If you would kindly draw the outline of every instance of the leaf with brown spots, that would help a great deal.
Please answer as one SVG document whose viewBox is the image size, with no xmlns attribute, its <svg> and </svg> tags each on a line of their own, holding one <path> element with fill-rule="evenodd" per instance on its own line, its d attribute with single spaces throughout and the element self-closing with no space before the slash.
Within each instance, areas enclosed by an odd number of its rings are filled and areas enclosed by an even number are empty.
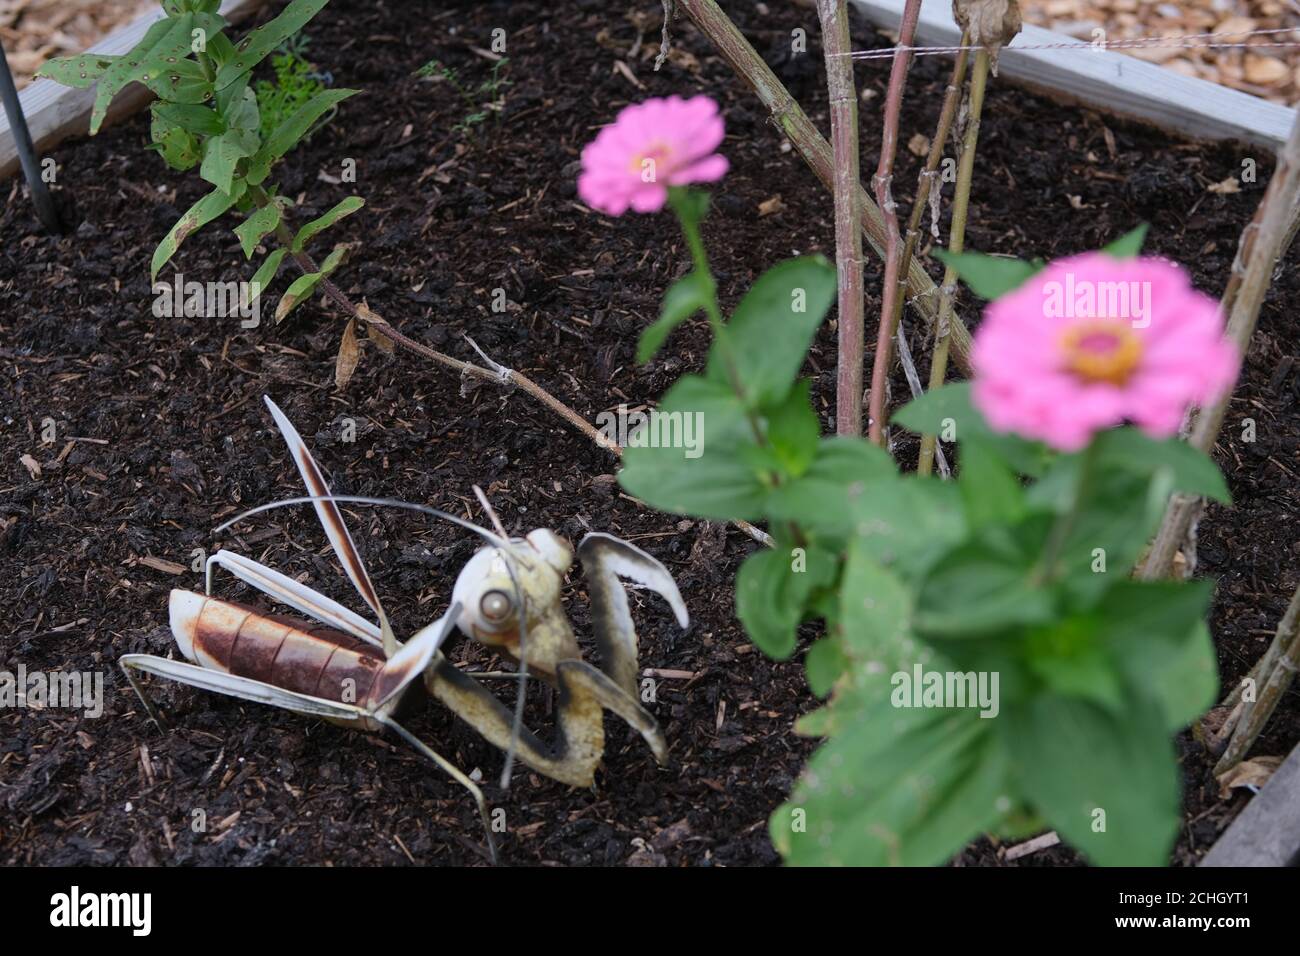
<svg viewBox="0 0 1300 956">
<path fill-rule="evenodd" d="M 176 223 L 155 250 L 151 264 L 151 281 L 156 281 L 159 272 L 175 253 L 187 237 L 228 210 L 236 202 L 247 188 L 243 180 L 234 182 L 233 192 L 229 195 L 215 188 L 193 205 Z"/>
</svg>

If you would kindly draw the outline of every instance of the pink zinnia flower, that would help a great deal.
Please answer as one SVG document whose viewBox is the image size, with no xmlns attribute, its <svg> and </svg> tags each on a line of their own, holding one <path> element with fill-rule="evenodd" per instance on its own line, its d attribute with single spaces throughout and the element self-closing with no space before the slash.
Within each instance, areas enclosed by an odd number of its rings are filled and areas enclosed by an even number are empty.
<svg viewBox="0 0 1300 956">
<path fill-rule="evenodd" d="M 729 168 L 726 158 L 713 152 L 723 140 L 724 126 L 716 101 L 702 95 L 685 100 L 678 96 L 651 99 L 625 107 L 612 125 L 604 128 L 583 150 L 577 190 L 581 199 L 593 208 L 617 217 L 630 207 L 640 213 L 660 210 L 667 199 L 667 187 L 719 180 Z"/>
<path fill-rule="evenodd" d="M 1105 253 L 1095 252 L 1053 262 L 1017 289 L 989 304 L 975 339 L 973 401 L 994 430 L 1040 440 L 1065 452 L 1083 448 L 1097 431 L 1131 421 L 1152 437 L 1174 436 L 1189 405 L 1210 405 L 1234 385 L 1239 365 L 1237 349 L 1223 336 L 1223 323 L 1217 301 L 1193 289 L 1189 277 L 1177 264 L 1158 258 L 1117 259 Z"/>
</svg>

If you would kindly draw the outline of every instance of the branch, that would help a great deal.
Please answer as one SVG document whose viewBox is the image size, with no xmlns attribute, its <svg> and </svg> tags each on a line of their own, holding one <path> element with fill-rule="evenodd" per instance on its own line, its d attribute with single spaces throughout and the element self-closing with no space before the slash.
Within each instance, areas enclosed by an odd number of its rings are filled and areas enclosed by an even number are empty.
<svg viewBox="0 0 1300 956">
<path fill-rule="evenodd" d="M 864 342 L 863 323 L 864 301 L 860 207 L 856 201 L 860 183 L 857 99 L 854 84 L 849 25 L 846 0 L 816 0 L 821 25 L 829 95 L 834 164 L 833 196 L 838 286 L 838 329 L 836 407 L 836 430 L 839 435 L 857 437 L 862 434 L 862 403 Z"/>
<path fill-rule="evenodd" d="M 1278 626 L 1268 652 L 1261 661 L 1256 684 L 1260 687 L 1256 701 L 1242 701 L 1234 714 L 1236 718 L 1231 740 L 1214 770 L 1216 776 L 1222 775 L 1240 762 L 1258 737 L 1300 668 L 1300 588 L 1297 588 L 1281 621 Z"/>
<path fill-rule="evenodd" d="M 481 381 L 515 385 L 531 395 L 601 447 L 617 455 L 621 453 L 617 443 L 597 430 L 588 422 L 522 373 L 505 368 L 488 359 L 493 368 L 489 369 L 459 360 L 410 338 L 395 328 L 385 319 L 365 306 L 358 306 L 327 276 L 319 282 L 323 292 L 350 315 L 396 345 L 452 370 L 464 377 L 474 378 Z M 276 236 L 281 245 L 287 250 L 304 274 L 320 272 L 319 267 L 307 252 L 294 249 L 294 237 L 282 217 L 277 223 Z M 259 185 L 251 191 L 252 198 L 261 208 L 273 202 Z M 484 353 L 474 346 L 486 360 Z"/>
</svg>

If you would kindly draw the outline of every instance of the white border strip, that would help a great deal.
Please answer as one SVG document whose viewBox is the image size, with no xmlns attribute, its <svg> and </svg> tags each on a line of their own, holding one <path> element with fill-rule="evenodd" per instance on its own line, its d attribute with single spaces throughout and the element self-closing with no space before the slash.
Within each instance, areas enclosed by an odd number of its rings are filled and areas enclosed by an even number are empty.
<svg viewBox="0 0 1300 956">
<path fill-rule="evenodd" d="M 42 153 L 70 135 L 83 134 L 87 131 L 96 88 L 78 89 L 63 86 L 51 80 L 42 78 L 28 85 L 20 94 L 20 101 L 37 153 Z M 122 55 L 138 44 L 150 25 L 162 17 L 160 10 L 142 16 L 89 48 L 87 52 L 108 55 Z M 132 113 L 153 95 L 141 84 L 131 84 L 115 98 L 104 125 Z M 18 169 L 17 150 L 7 117 L 0 109 L 0 180 L 8 177 Z M 224 0 L 220 12 L 232 23 L 247 17 L 264 4 L 266 0 Z"/>
<path fill-rule="evenodd" d="M 1091 50 L 1086 42 L 1077 41 L 1082 50 L 1016 50 L 1016 46 L 1071 42 L 1073 38 L 1026 24 L 1022 33 L 999 55 L 999 74 L 1103 112 L 1142 120 L 1191 139 L 1238 140 L 1276 153 L 1287 140 L 1295 110 L 1203 80 L 1187 77 L 1152 63 L 1107 50 Z M 945 0 L 927 0 L 922 4 L 915 45 L 957 45 L 961 34 Z M 903 8 L 903 0 L 851 0 L 874 25 L 896 33 Z"/>
</svg>

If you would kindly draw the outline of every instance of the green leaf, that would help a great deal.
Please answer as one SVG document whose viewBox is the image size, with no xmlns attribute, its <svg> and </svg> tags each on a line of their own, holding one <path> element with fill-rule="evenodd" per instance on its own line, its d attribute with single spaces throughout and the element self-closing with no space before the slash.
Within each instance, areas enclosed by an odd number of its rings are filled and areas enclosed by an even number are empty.
<svg viewBox="0 0 1300 956">
<path fill-rule="evenodd" d="M 1042 474 L 1053 456 L 1041 443 L 1026 440 L 1011 434 L 993 432 L 971 402 L 971 382 L 956 382 L 933 389 L 914 399 L 891 416 L 891 420 L 918 434 L 936 435 L 945 440 L 953 439 L 963 443 L 978 441 L 989 445 L 1020 473 L 1035 476 Z"/>
<path fill-rule="evenodd" d="M 276 277 L 283 259 L 288 251 L 282 248 L 277 248 L 269 254 L 252 278 L 251 283 L 256 293 L 254 299 L 260 296 Z"/>
<path fill-rule="evenodd" d="M 278 303 L 275 315 L 275 323 L 279 323 L 299 304 L 310 297 L 324 277 L 320 271 L 303 275 L 296 279 L 285 292 Z"/>
<path fill-rule="evenodd" d="M 946 265 L 956 270 L 957 274 L 976 295 L 987 300 L 995 300 L 1019 287 L 1041 269 L 1041 265 L 1016 259 L 973 252 L 954 253 L 943 249 L 936 249 L 932 252 Z"/>
<path fill-rule="evenodd" d="M 991 725 L 970 709 L 892 708 L 888 693 L 877 692 L 866 706 L 834 725 L 838 732 L 815 753 L 788 803 L 775 810 L 768 824 L 772 841 L 790 865 L 931 866 L 943 863 L 977 835 L 996 826 L 1006 812 L 1008 762 Z"/>
<path fill-rule="evenodd" d="M 1120 469 L 1099 469 L 1085 491 L 1084 499 L 1060 547 L 1059 560 L 1067 590 L 1081 606 L 1090 606 L 1114 581 L 1126 578 L 1141 555 L 1161 518 L 1168 495 L 1168 485 Z"/>
<path fill-rule="evenodd" d="M 860 495 L 873 493 L 877 485 L 897 480 L 896 466 L 888 454 L 876 445 L 861 439 L 845 437 L 827 437 L 820 439 L 811 463 L 801 475 L 783 484 L 772 492 L 767 508 L 768 517 L 774 521 L 793 521 L 808 531 L 836 536 L 847 535 L 853 524 L 853 503 Z"/>
<path fill-rule="evenodd" d="M 1027 704 L 1004 709 L 1005 720 L 996 722 L 1005 735 L 1019 789 L 1062 836 L 1099 866 L 1165 866 L 1180 820 L 1179 771 L 1161 713 L 1154 703 L 1139 695 L 1131 695 L 1129 712 L 1119 717 L 1081 699 L 1040 694 Z"/>
<path fill-rule="evenodd" d="M 1041 624 L 1051 619 L 1054 609 L 1053 595 L 1045 588 L 1033 583 L 1033 569 L 1023 555 L 1014 554 L 991 533 L 987 533 L 943 556 L 931 570 L 920 590 L 918 598 L 917 630 L 933 639 L 961 638 L 990 633 L 1003 633 L 1023 625 Z M 998 532 L 1003 529 L 991 527 L 988 532 Z"/>
<path fill-rule="evenodd" d="M 229 62 L 237 55 L 233 44 L 225 34 L 218 32 L 208 38 L 207 53 L 214 63 L 219 67 Z"/>
<path fill-rule="evenodd" d="M 875 558 L 896 570 L 910 582 L 918 582 L 938 559 L 968 536 L 968 524 L 959 490 L 954 483 L 935 478 L 907 475 L 894 482 L 881 484 L 854 500 L 850 528 Z"/>
<path fill-rule="evenodd" d="M 1149 223 L 1143 223 L 1130 232 L 1108 244 L 1102 250 L 1113 257 L 1121 259 L 1134 258 L 1140 255 L 1149 227 Z"/>
<path fill-rule="evenodd" d="M 47 78 L 66 86 L 82 89 L 90 88 L 109 69 L 120 60 L 121 56 L 103 55 L 83 53 L 77 55 L 50 59 L 43 64 L 37 72 L 35 76 Z"/>
<path fill-rule="evenodd" d="M 364 206 L 364 200 L 359 197 L 351 196 L 341 201 L 324 214 L 301 227 L 293 241 L 292 251 L 297 252 L 301 251 L 310 239 L 339 220 L 355 212 Z"/>
<path fill-rule="evenodd" d="M 851 541 L 840 588 L 839 636 L 844 654 L 855 662 L 871 665 L 871 673 L 882 667 L 887 673 L 907 668 L 915 662 L 918 649 L 910 632 L 913 598 L 911 592 L 894 572 L 880 563 L 863 544 L 860 537 Z M 860 672 L 867 673 L 865 666 Z"/>
<path fill-rule="evenodd" d="M 223 192 L 230 193 L 239 160 L 251 154 L 256 145 L 250 144 L 248 132 L 232 129 L 219 136 L 209 138 L 204 145 L 204 155 L 200 170 L 200 176 Z"/>
<path fill-rule="evenodd" d="M 1087 699 L 1118 715 L 1124 711 L 1123 688 L 1120 672 L 1102 644 L 1095 619 L 1086 617 L 1069 617 L 1031 630 L 1028 636 L 1027 648 L 1029 668 L 1054 691 L 1062 695 Z"/>
<path fill-rule="evenodd" d="M 1146 688 L 1160 706 L 1168 732 L 1179 731 L 1215 704 L 1218 686 L 1216 653 L 1205 622 L 1214 586 L 1209 582 L 1141 582 L 1124 580 L 1109 588 L 1096 612 L 1102 644 L 1134 686 Z"/>
<path fill-rule="evenodd" d="M 644 363 L 654 356 L 675 327 L 708 305 L 713 294 L 713 284 L 710 277 L 697 271 L 692 271 L 676 281 L 665 294 L 659 318 L 642 333 L 637 350 L 637 363 Z"/>
<path fill-rule="evenodd" d="M 954 382 L 928 391 L 910 401 L 891 416 L 891 421 L 919 434 L 941 435 L 946 433 L 952 436 L 951 440 L 964 441 L 970 436 L 988 431 L 988 427 L 983 418 L 975 409 L 971 400 L 971 386 L 969 382 Z"/>
<path fill-rule="evenodd" d="M 817 697 L 825 697 L 850 664 L 848 657 L 844 654 L 839 641 L 833 637 L 826 637 L 819 640 L 810 647 L 805 657 L 806 677 L 810 688 Z"/>
<path fill-rule="evenodd" d="M 812 256 L 784 261 L 763 274 L 740 302 L 725 329 L 734 359 L 736 373 L 750 407 L 759 408 L 780 403 L 795 382 L 813 336 L 836 296 L 836 272 L 822 256 Z M 714 381 L 729 383 L 721 343 L 716 343 L 710 353 L 707 376 Z"/>
<path fill-rule="evenodd" d="M 280 15 L 250 33 L 235 45 L 235 56 L 220 67 L 214 83 L 217 90 L 222 90 L 243 77 L 267 56 L 274 52 L 286 39 L 295 34 L 325 6 L 328 0 L 293 0 Z"/>
<path fill-rule="evenodd" d="M 968 443 L 962 449 L 958 482 L 969 527 L 975 530 L 987 524 L 1014 524 L 1025 514 L 1025 495 L 1019 481 L 1003 459 L 989 445 L 977 441 Z"/>
<path fill-rule="evenodd" d="M 194 16 L 187 13 L 173 19 L 160 20 L 150 26 L 139 44 L 112 64 L 100 77 L 92 110 L 89 132 L 92 136 L 98 132 L 107 113 L 107 109 L 114 96 L 129 83 L 136 81 L 145 82 L 160 75 L 185 58 L 189 51 Z"/>
<path fill-rule="evenodd" d="M 227 119 L 230 129 L 244 131 L 248 134 L 245 141 L 251 145 L 250 155 L 258 150 L 261 144 L 257 131 L 260 127 L 260 114 L 256 92 L 246 88 L 238 102 L 231 105 L 227 111 Z"/>
<path fill-rule="evenodd" d="M 183 129 L 169 124 L 157 114 L 158 104 L 155 104 L 151 125 L 151 135 L 154 141 L 149 145 L 161 154 L 169 167 L 182 171 L 188 171 L 200 162 L 199 143 L 195 136 Z"/>
<path fill-rule="evenodd" d="M 281 219 L 281 210 L 279 204 L 273 201 L 268 205 L 259 208 L 234 230 L 240 241 L 246 258 L 251 258 L 258 243 L 268 234 L 275 230 Z"/>
<path fill-rule="evenodd" d="M 173 63 L 166 64 L 166 68 L 150 72 L 147 78 L 140 78 L 143 83 L 164 102 L 175 104 L 201 104 L 211 101 L 214 95 L 211 82 L 205 76 L 200 65 L 190 59 L 180 59 Z"/>
<path fill-rule="evenodd" d="M 162 121 L 190 132 L 208 136 L 222 134 L 226 129 L 226 125 L 222 118 L 212 109 L 198 105 L 159 102 L 152 106 L 153 113 Z"/>
<path fill-rule="evenodd" d="M 1151 692 L 1161 709 L 1167 729 L 1171 732 L 1180 731 L 1212 708 L 1218 702 L 1220 685 L 1217 664 L 1217 650 L 1207 624 L 1204 620 L 1197 622 L 1183 641 L 1168 647 L 1154 645 L 1151 650 L 1157 670 L 1150 671 L 1152 660 L 1138 670 L 1148 676 L 1154 675 Z"/>
<path fill-rule="evenodd" d="M 664 397 L 657 410 L 659 421 L 675 425 L 675 434 L 684 435 L 687 423 L 694 431 L 694 449 L 681 442 L 657 441 L 652 433 L 641 444 L 634 435 L 624 453 L 620 484 L 629 492 L 662 511 L 720 520 L 758 520 L 768 489 L 763 472 L 751 464 L 746 453 L 757 450 L 744 409 L 727 385 L 692 375 L 683 376 Z"/>
<path fill-rule="evenodd" d="M 1218 467 L 1209 456 L 1178 438 L 1152 439 L 1133 426 L 1106 431 L 1096 438 L 1099 462 L 1124 468 L 1136 474 L 1151 476 L 1158 470 L 1166 469 L 1170 472 L 1173 490 L 1189 495 L 1208 497 L 1226 504 L 1231 502 L 1230 492 Z"/>
<path fill-rule="evenodd" d="M 216 108 L 223 115 L 228 115 L 244 101 L 246 95 L 250 93 L 250 76 L 246 75 L 241 77 L 232 84 L 223 88 L 217 89 L 215 96 Z"/>
<path fill-rule="evenodd" d="M 349 244 L 339 242 L 320 265 L 320 274 L 323 278 L 328 277 L 334 273 L 339 266 L 343 264 L 347 253 L 350 247 Z"/>
<path fill-rule="evenodd" d="M 265 181 L 273 163 L 293 148 L 319 118 L 340 102 L 360 92 L 353 89 L 333 89 L 315 95 L 276 127 L 249 164 L 248 176 L 250 183 L 259 184 Z"/>
<path fill-rule="evenodd" d="M 737 614 L 751 640 L 766 654 L 776 660 L 787 660 L 794 651 L 797 640 L 797 628 L 803 617 L 808 598 L 815 589 L 827 586 L 833 579 L 837 564 L 832 555 L 819 549 L 794 549 L 774 548 L 757 550 L 747 558 L 737 575 L 735 594 Z"/>
<path fill-rule="evenodd" d="M 193 205 L 176 223 L 155 250 L 151 264 L 151 281 L 156 281 L 159 271 L 171 258 L 187 237 L 228 210 L 236 201 L 245 189 L 241 181 L 236 186 L 234 194 L 227 194 L 217 189 L 210 192 Z"/>
<path fill-rule="evenodd" d="M 811 380 L 804 380 L 795 385 L 780 406 L 769 410 L 766 416 L 766 437 L 781 465 L 784 480 L 801 475 L 806 471 L 817 453 L 820 434 L 820 423 L 811 403 L 810 394 Z"/>
<path fill-rule="evenodd" d="M 1156 638 L 1180 644 L 1188 631 L 1204 619 L 1208 612 L 1214 588 L 1212 582 L 1203 580 L 1180 582 L 1161 581 L 1149 582 L 1120 580 L 1106 593 L 1104 601 L 1095 612 L 1103 618 L 1103 630 L 1109 643 L 1121 648 Z"/>
</svg>

